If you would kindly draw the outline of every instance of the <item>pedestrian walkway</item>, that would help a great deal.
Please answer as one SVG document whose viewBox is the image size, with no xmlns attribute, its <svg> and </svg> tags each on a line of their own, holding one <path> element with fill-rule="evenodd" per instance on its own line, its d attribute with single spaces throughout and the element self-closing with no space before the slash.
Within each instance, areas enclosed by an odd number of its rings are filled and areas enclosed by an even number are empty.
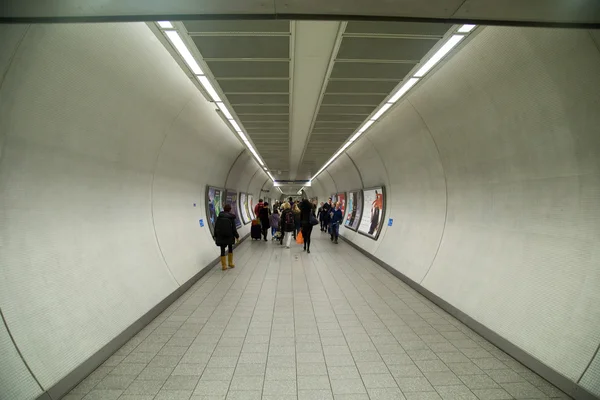
<svg viewBox="0 0 600 400">
<path fill-rule="evenodd" d="M 311 255 L 304 253 L 301 246 L 295 244 L 288 250 L 272 242 L 245 241 L 236 252 L 236 268 L 223 272 L 218 265 L 69 394 L 65 399 L 175 400 L 264 399 L 280 400 L 295 399 L 375 400 L 390 399 L 429 400 L 481 400 L 567 398 L 564 394 L 476 334 L 382 268 L 345 243 L 331 244 L 328 236 L 314 230 Z"/>
</svg>

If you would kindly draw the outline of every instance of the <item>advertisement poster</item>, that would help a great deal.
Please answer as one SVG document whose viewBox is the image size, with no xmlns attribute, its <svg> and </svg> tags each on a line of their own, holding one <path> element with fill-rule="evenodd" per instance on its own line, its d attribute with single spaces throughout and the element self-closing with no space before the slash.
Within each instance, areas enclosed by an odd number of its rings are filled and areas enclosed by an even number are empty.
<svg viewBox="0 0 600 400">
<path fill-rule="evenodd" d="M 250 219 L 248 215 L 248 212 L 247 197 L 246 193 L 240 193 L 239 196 L 239 208 L 241 213 L 241 217 L 243 224 L 247 224 L 250 223 Z"/>
<path fill-rule="evenodd" d="M 344 193 L 340 193 L 336 194 L 336 199 L 340 204 L 340 208 L 342 212 L 342 216 L 346 215 L 345 214 L 346 206 L 346 194 Z"/>
<path fill-rule="evenodd" d="M 249 194 L 247 195 L 248 199 L 248 214 L 252 221 L 253 220 L 255 219 L 254 210 L 254 204 L 253 195 Z"/>
<path fill-rule="evenodd" d="M 207 215 L 208 223 L 211 233 L 214 234 L 214 226 L 219 213 L 223 210 L 224 190 L 222 189 L 209 186 L 207 189 Z"/>
<path fill-rule="evenodd" d="M 358 228 L 359 232 L 367 236 L 377 240 L 383 224 L 385 200 L 384 198 L 383 187 L 378 187 L 380 188 L 367 189 L 363 191 L 363 195 L 364 199 L 363 204 L 363 212 L 360 224 Z"/>
<path fill-rule="evenodd" d="M 241 216 L 240 215 L 238 209 L 238 196 L 237 192 L 229 190 L 227 190 L 226 193 L 226 199 L 225 204 L 227 204 L 231 205 L 232 210 L 231 211 L 236 217 L 235 223 L 238 228 L 242 226 Z"/>
<path fill-rule="evenodd" d="M 362 195 L 362 191 L 358 191 L 353 191 L 348 193 L 347 206 L 346 205 L 347 212 L 346 217 L 344 222 L 344 226 L 352 230 L 357 231 L 361 218 L 362 214 L 363 200 Z"/>
</svg>

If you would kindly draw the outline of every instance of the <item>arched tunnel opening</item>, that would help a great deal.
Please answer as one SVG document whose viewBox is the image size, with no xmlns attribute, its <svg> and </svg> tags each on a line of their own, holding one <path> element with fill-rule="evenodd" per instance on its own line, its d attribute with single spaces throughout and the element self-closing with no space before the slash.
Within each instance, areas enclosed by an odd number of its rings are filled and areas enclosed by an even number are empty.
<svg viewBox="0 0 600 400">
<path fill-rule="evenodd" d="M 597 7 L 559 21 L 559 13 L 538 13 L 539 21 L 497 11 L 490 5 L 485 25 L 466 14 L 444 20 L 363 16 L 336 20 L 328 14 L 265 19 L 265 15 L 194 19 L 181 11 L 178 18 L 99 16 L 86 9 L 57 15 L 4 14 L 0 27 L 0 376 L 0 399 L 440 399 L 598 398 L 600 394 L 600 38 Z M 339 245 L 315 225 L 310 255 L 295 241 L 289 249 L 274 240 L 249 240 L 258 200 L 281 204 L 289 199 L 314 201 L 319 219 L 323 202 L 340 203 Z M 237 267 L 222 270 L 213 234 L 216 219 L 227 203 L 232 206 L 241 242 L 233 249 Z"/>
</svg>

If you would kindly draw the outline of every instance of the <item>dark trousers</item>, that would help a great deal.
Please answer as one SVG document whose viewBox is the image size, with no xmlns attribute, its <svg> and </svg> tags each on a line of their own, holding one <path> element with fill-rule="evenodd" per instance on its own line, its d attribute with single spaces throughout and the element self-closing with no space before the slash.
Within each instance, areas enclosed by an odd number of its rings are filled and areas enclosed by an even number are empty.
<svg viewBox="0 0 600 400">
<path fill-rule="evenodd" d="M 229 254 L 232 254 L 233 252 L 233 245 L 231 244 L 227 245 L 222 245 L 220 246 L 221 252 L 221 257 L 224 257 L 226 255 L 225 253 L 225 249 L 227 246 Z"/>
<path fill-rule="evenodd" d="M 302 232 L 304 243 L 304 247 L 309 250 L 310 250 L 311 237 L 312 229 L 313 231 L 313 226 L 309 224 L 306 224 L 302 226 Z"/>
<path fill-rule="evenodd" d="M 269 228 L 270 227 L 266 225 L 262 225 L 261 230 L 262 230 L 262 234 L 265 241 L 267 238 L 267 233 Z"/>
</svg>

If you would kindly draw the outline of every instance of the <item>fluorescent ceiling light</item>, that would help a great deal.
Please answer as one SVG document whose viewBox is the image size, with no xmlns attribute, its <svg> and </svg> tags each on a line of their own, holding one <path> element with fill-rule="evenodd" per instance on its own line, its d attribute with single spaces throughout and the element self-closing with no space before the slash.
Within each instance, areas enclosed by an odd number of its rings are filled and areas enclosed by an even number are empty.
<svg viewBox="0 0 600 400">
<path fill-rule="evenodd" d="M 203 74 L 203 72 L 177 32 L 178 31 L 165 31 L 165 33 L 171 42 L 185 61 L 189 67 L 195 75 L 199 75 Z"/>
<path fill-rule="evenodd" d="M 169 21 L 158 21 L 158 24 L 161 28 L 166 29 L 172 29 L 173 27 L 172 23 Z"/>
<path fill-rule="evenodd" d="M 406 81 L 406 82 L 394 95 L 389 101 L 390 103 L 394 103 L 397 101 L 407 92 L 417 83 L 419 79 L 415 78 L 411 78 Z"/>
<path fill-rule="evenodd" d="M 359 131 L 348 141 L 353 142 L 359 138 L 375 121 L 374 120 L 370 120 L 366 122 L 359 130 Z"/>
<path fill-rule="evenodd" d="M 242 131 L 241 127 L 239 125 L 235 120 L 231 119 L 229 119 L 229 123 L 233 126 L 236 132 L 241 133 Z"/>
<path fill-rule="evenodd" d="M 468 33 L 472 31 L 476 26 L 477 25 L 469 24 L 465 24 L 460 27 L 457 32 L 460 33 Z"/>
<path fill-rule="evenodd" d="M 198 79 L 202 85 L 209 94 L 213 100 L 213 101 L 217 102 L 221 102 L 221 100 L 219 96 L 214 88 L 206 76 L 198 76 Z"/>
<path fill-rule="evenodd" d="M 383 105 L 379 110 L 371 119 L 372 120 L 376 120 L 380 118 L 393 104 L 394 103 L 387 103 Z"/>
<path fill-rule="evenodd" d="M 432 68 L 447 54 L 466 36 L 463 35 L 453 35 L 415 74 L 414 77 L 422 77 Z"/>
<path fill-rule="evenodd" d="M 264 163 L 263 163 L 255 149 L 248 143 L 247 142 L 247 146 L 248 148 L 255 157 L 261 166 L 264 166 Z"/>
<path fill-rule="evenodd" d="M 218 107 L 228 120 L 233 120 L 233 116 L 224 104 L 223 102 L 217 102 Z"/>
</svg>

